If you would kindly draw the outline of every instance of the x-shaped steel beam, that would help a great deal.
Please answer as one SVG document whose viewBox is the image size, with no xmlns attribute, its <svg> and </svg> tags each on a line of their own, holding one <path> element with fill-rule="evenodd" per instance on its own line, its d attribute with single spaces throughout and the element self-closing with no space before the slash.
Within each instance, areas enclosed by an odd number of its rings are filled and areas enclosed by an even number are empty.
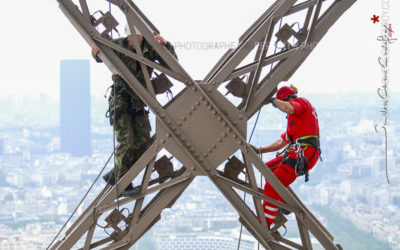
<svg viewBox="0 0 400 250">
<path fill-rule="evenodd" d="M 135 53 L 120 47 L 98 33 L 92 24 L 89 9 L 85 0 L 79 0 L 79 7 L 70 0 L 58 0 L 61 9 L 75 27 L 90 45 L 95 44 L 100 50 L 99 56 L 112 72 L 121 76 L 157 117 L 155 140 L 149 148 L 121 179 L 115 187 L 107 186 L 67 231 L 64 238 L 52 245 L 52 249 L 70 249 L 86 234 L 83 250 L 101 246 L 105 249 L 127 249 L 132 245 L 153 225 L 160 219 L 162 210 L 172 206 L 196 176 L 203 175 L 209 178 L 237 211 L 243 224 L 266 249 L 289 249 L 288 246 L 298 249 L 312 249 L 309 232 L 327 249 L 340 249 L 329 233 L 289 188 L 285 188 L 247 143 L 246 139 L 247 122 L 270 98 L 274 94 L 279 83 L 289 79 L 335 22 L 356 0 L 338 0 L 334 1 L 312 0 L 305 1 L 287 0 L 277 0 L 270 7 L 240 38 L 237 48 L 229 50 L 202 81 L 198 82 L 192 79 L 165 47 L 156 43 L 152 37 L 160 32 L 131 0 L 108 0 L 125 14 L 128 23 L 132 31 L 134 26 L 140 30 L 144 37 L 157 52 L 168 66 L 164 66 L 144 58 L 140 50 Z M 118 51 L 140 62 L 142 68 L 150 67 L 162 72 L 184 85 L 184 89 L 165 105 L 161 105 L 154 94 L 149 74 L 145 74 L 146 88 L 141 84 L 117 56 L 114 51 Z M 301 245 L 281 237 L 277 231 L 268 229 L 261 204 L 263 199 L 295 214 L 302 242 Z M 116 210 L 116 218 L 123 218 L 129 222 L 127 228 L 97 242 L 92 242 L 94 232 L 100 217 L 119 206 L 135 201 L 134 209 L 128 217 L 124 217 Z M 151 178 L 157 155 L 164 148 L 175 157 L 182 165 L 169 180 L 157 185 Z M 242 154 L 248 180 L 226 178 L 217 168 L 227 159 L 238 151 Z M 235 106 L 220 93 L 220 87 L 225 83 L 242 75 L 248 75 L 248 80 L 239 105 Z M 255 176 L 256 168 L 281 196 L 286 203 L 277 202 L 265 196 L 257 184 Z M 134 197 L 119 199 L 121 191 L 142 173 L 141 193 Z M 281 26 L 281 19 L 304 12 L 302 26 L 297 32 L 288 25 Z M 246 192 L 253 197 L 254 211 L 246 203 L 235 190 Z M 275 36 L 284 47 L 280 52 L 271 50 Z M 257 46 L 255 60 L 248 64 L 243 64 L 245 59 Z M 157 193 L 145 206 L 144 199 L 146 195 Z M 330 4 L 322 14 L 322 4 Z"/>
</svg>

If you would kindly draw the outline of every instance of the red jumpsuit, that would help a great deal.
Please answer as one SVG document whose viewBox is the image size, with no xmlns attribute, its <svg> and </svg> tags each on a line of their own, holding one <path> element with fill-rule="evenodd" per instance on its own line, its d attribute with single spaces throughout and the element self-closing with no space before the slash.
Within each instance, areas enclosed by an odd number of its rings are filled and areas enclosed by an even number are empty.
<svg viewBox="0 0 400 250">
<path fill-rule="evenodd" d="M 287 122 L 287 131 L 280 136 L 285 142 L 295 142 L 297 138 L 308 135 L 319 135 L 318 117 L 314 108 L 306 98 L 299 97 L 289 102 L 294 107 L 294 114 L 288 115 Z M 272 170 L 274 174 L 281 182 L 285 187 L 289 186 L 297 177 L 294 168 L 287 164 L 282 163 L 283 154 L 267 162 L 266 165 Z M 263 207 L 268 226 L 274 223 L 278 208 L 276 205 L 263 201 Z M 308 166 L 308 170 L 312 169 L 318 160 L 321 151 L 314 147 L 309 147 L 305 149 L 304 154 L 308 159 L 312 158 Z M 264 189 L 264 194 L 268 197 L 281 202 L 284 202 L 280 195 L 273 189 L 269 182 L 266 182 Z M 288 153 L 289 157 L 297 159 L 297 155 L 294 151 L 293 153 Z M 314 153 L 316 154 L 312 157 Z"/>
</svg>

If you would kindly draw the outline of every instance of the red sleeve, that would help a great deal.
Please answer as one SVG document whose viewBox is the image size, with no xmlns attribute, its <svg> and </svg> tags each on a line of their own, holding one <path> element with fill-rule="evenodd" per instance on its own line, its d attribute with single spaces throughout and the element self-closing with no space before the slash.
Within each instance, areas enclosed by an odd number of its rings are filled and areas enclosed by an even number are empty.
<svg viewBox="0 0 400 250">
<path fill-rule="evenodd" d="M 308 105 L 306 100 L 302 98 L 297 98 L 289 102 L 292 105 L 294 109 L 294 115 L 298 115 L 302 113 L 307 110 Z"/>
<path fill-rule="evenodd" d="M 283 132 L 285 133 L 281 134 L 281 138 L 286 142 L 289 143 L 287 136 L 287 132 Z"/>
</svg>

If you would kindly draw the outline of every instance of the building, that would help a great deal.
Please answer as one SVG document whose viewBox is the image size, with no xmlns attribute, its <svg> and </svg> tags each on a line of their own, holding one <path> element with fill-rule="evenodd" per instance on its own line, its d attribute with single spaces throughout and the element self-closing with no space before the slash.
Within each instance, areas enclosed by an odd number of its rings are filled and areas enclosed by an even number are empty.
<svg viewBox="0 0 400 250">
<path fill-rule="evenodd" d="M 60 66 L 60 148 L 61 152 L 65 152 L 78 157 L 91 155 L 91 124 L 90 113 L 91 109 L 90 104 L 90 66 L 88 60 L 62 60 Z"/>
<path fill-rule="evenodd" d="M 4 143 L 2 139 L 0 139 L 0 155 L 1 157 L 4 153 Z"/>
<path fill-rule="evenodd" d="M 209 250 L 216 250 L 237 249 L 238 245 L 238 236 L 230 235 L 220 235 L 213 233 L 202 233 L 185 233 L 162 235 L 157 235 L 155 238 L 156 249 L 169 250 L 184 250 L 188 249 Z M 256 244 L 254 240 L 244 239 L 248 237 L 244 236 L 241 240 L 240 249 L 250 250 L 254 250 Z"/>
</svg>

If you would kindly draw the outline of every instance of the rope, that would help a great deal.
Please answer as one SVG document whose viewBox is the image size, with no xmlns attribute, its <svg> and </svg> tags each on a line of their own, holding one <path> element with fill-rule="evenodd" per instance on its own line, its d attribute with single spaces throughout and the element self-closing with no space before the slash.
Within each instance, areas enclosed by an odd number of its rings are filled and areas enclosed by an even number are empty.
<svg viewBox="0 0 400 250">
<path fill-rule="evenodd" d="M 79 207 L 83 202 L 91 190 L 106 167 L 114 154 L 114 150 L 111 154 L 103 167 L 100 172 L 95 179 L 88 190 L 79 203 L 74 210 L 70 216 L 64 224 L 57 234 L 53 239 L 46 249 L 49 249 L 56 239 L 61 233 L 64 228 L 65 228 L 67 224 L 71 219 L 76 212 Z"/>
<path fill-rule="evenodd" d="M 259 117 L 262 108 L 259 109 L 261 110 L 259 110 L 250 136 L 249 139 L 248 143 L 250 143 L 254 132 L 257 124 L 258 122 Z M 242 235 L 243 228 L 243 224 L 241 224 L 239 237 L 238 241 L 238 245 L 237 250 L 241 249 L 240 248 L 241 239 Z M 282 21 L 283 18 L 281 17 L 280 21 L 279 30 L 281 29 Z M 276 54 L 277 47 L 277 43 L 275 43 L 274 54 Z M 243 199 L 245 203 L 246 200 L 246 192 L 244 192 L 244 194 Z M 274 63 L 272 63 L 270 68 L 270 72 L 272 70 L 273 66 Z M 262 185 L 262 175 L 260 172 L 261 183 Z M 246 180 L 246 183 L 248 178 L 246 174 L 246 177 L 245 182 Z M 260 245 L 259 241 L 258 244 L 258 250 L 260 246 Z M 262 153 L 261 156 L 262 158 Z"/>
</svg>

